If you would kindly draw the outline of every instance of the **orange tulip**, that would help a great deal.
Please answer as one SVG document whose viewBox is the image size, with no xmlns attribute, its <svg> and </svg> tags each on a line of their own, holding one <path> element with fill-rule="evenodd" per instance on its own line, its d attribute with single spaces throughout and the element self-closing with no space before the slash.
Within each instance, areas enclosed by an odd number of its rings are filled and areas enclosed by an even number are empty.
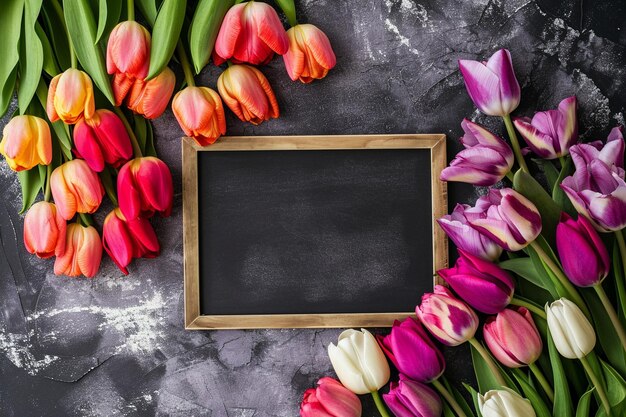
<svg viewBox="0 0 626 417">
<path fill-rule="evenodd" d="M 72 277 L 76 277 L 83 275 L 90 278 L 96 275 L 100 265 L 102 254 L 102 246 L 98 232 L 93 226 L 83 226 L 77 223 L 72 223 L 67 226 L 65 250 L 62 256 L 57 256 L 54 266 L 54 273 L 57 275 L 64 275 Z"/>
<path fill-rule="evenodd" d="M 41 201 L 31 206 L 24 219 L 24 224 L 23 237 L 25 246 L 28 252 L 42 258 L 48 258 L 54 255 L 61 256 L 65 249 L 66 227 L 66 222 L 56 208 L 55 204 L 49 202 Z"/>
<path fill-rule="evenodd" d="M 70 124 L 74 124 L 79 121 L 82 117 L 89 118 L 93 116 L 95 109 L 93 87 L 91 79 L 85 72 L 72 68 L 54 77 L 50 84 L 48 93 L 46 110 L 50 121 L 54 122 L 60 119 L 65 123 Z"/>
<path fill-rule="evenodd" d="M 315 26 L 310 24 L 298 24 L 289 29 L 287 32 L 290 44 L 289 51 L 283 57 L 286 69 L 289 75 L 292 80 L 299 80 L 304 83 L 309 83 L 316 79 L 323 79 L 328 73 L 328 71 L 334 67 L 336 63 L 336 58 L 331 46 L 330 42 L 324 32 Z"/>
<path fill-rule="evenodd" d="M 140 114 L 148 119 L 153 119 L 159 117 L 165 110 L 174 90 L 176 80 L 174 72 L 167 66 L 163 71 L 154 78 L 147 81 L 139 79 L 135 81 L 126 97 L 126 104 L 129 109 L 136 113 Z"/>
<path fill-rule="evenodd" d="M 67 162 L 56 168 L 51 175 L 50 184 L 53 197 L 60 215 L 68 221 L 77 213 L 94 213 L 100 206 L 104 193 L 104 189 L 97 174 L 89 168 L 88 164 L 84 160 L 76 159 Z"/>
<path fill-rule="evenodd" d="M 36 116 L 24 115 L 14 117 L 8 122 L 3 131 L 3 137 L 0 143 L 0 153 L 5 157 L 10 168 L 15 171 L 28 170 L 39 164 L 46 165 L 50 164 L 52 157 L 52 146 L 50 129 L 46 121 Z"/>
<path fill-rule="evenodd" d="M 189 86 L 176 94 L 172 103 L 172 110 L 180 126 L 187 136 L 193 137 L 201 146 L 209 145 L 226 132 L 226 124 L 223 105 L 220 96 L 212 89 L 205 87 L 201 87 Z"/>
<path fill-rule="evenodd" d="M 271 118 L 277 118 L 279 115 L 279 107 L 273 91 L 268 81 L 261 71 L 253 67 L 246 65 L 233 65 L 225 70 L 219 77 L 217 84 L 219 92 L 227 106 L 235 113 L 240 120 L 244 121 L 248 121 L 255 125 L 257 125 Z"/>
</svg>

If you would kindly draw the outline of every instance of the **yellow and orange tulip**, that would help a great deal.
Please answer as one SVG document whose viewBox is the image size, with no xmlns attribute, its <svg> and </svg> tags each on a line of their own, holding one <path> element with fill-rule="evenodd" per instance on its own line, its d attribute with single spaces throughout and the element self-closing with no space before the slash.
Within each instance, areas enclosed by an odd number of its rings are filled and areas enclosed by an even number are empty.
<svg viewBox="0 0 626 417">
<path fill-rule="evenodd" d="M 189 86 L 176 94 L 172 103 L 172 110 L 180 126 L 187 136 L 193 137 L 201 146 L 209 145 L 226 132 L 226 124 L 224 110 L 221 98 L 218 93 L 211 89 L 206 87 L 201 87 Z"/>
<path fill-rule="evenodd" d="M 309 83 L 316 79 L 323 79 L 336 64 L 336 58 L 328 38 L 325 33 L 315 26 L 311 24 L 298 24 L 289 29 L 287 32 L 290 44 L 288 52 L 283 56 L 285 66 L 289 75 L 292 80 L 299 80 L 304 83 Z"/>
<path fill-rule="evenodd" d="M 40 201 L 31 206 L 24 219 L 24 226 L 23 237 L 25 246 L 28 252 L 42 258 L 48 258 L 54 255 L 61 256 L 65 249 L 66 227 L 66 221 L 59 213 L 54 203 Z"/>
<path fill-rule="evenodd" d="M 54 77 L 50 84 L 48 93 L 46 110 L 50 121 L 54 122 L 60 119 L 67 124 L 76 124 L 82 117 L 89 118 L 93 116 L 95 109 L 93 86 L 91 78 L 85 72 L 71 68 Z"/>
<path fill-rule="evenodd" d="M 77 213 L 94 213 L 100 206 L 104 193 L 104 189 L 97 174 L 92 170 L 84 160 L 76 159 L 67 162 L 55 169 L 52 174 L 50 180 L 52 195 L 56 204 L 60 214 L 64 219 L 69 220 Z"/>
<path fill-rule="evenodd" d="M 0 153 L 5 157 L 10 168 L 15 171 L 29 170 L 39 164 L 46 165 L 50 164 L 52 157 L 52 146 L 50 129 L 46 121 L 36 116 L 24 115 L 14 117 L 8 122 L 3 131 L 3 137 L 0 143 Z"/>
<path fill-rule="evenodd" d="M 72 277 L 76 277 L 83 275 L 90 278 L 96 275 L 100 265 L 102 254 L 102 244 L 97 230 L 92 226 L 83 226 L 77 223 L 72 223 L 67 226 L 65 248 L 63 255 L 57 257 L 54 266 L 54 273 L 57 275 L 64 275 Z"/>
<path fill-rule="evenodd" d="M 167 66 L 163 71 L 154 78 L 147 81 L 137 79 L 132 86 L 126 97 L 126 104 L 128 108 L 134 112 L 139 114 L 148 119 L 154 119 L 158 117 L 165 111 L 174 90 L 176 80 L 174 72 Z"/>
</svg>

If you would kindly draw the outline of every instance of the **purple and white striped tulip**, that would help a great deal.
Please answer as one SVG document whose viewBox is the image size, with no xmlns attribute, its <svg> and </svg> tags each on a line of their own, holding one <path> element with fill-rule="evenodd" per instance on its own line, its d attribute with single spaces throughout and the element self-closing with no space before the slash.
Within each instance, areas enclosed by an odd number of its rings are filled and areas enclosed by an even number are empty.
<svg viewBox="0 0 626 417">
<path fill-rule="evenodd" d="M 444 181 L 455 181 L 468 183 L 479 186 L 488 186 L 493 185 L 499 181 L 510 171 L 514 161 L 514 156 L 512 150 L 506 142 L 482 126 L 465 119 L 460 123 L 465 133 L 460 140 L 461 144 L 466 148 L 458 153 L 447 168 L 442 171 L 440 177 Z"/>
<path fill-rule="evenodd" d="M 417 306 L 416 313 L 424 325 L 431 333 L 436 338 L 442 343 L 449 346 L 457 346 L 473 338 L 478 327 L 479 320 L 475 312 L 464 302 L 454 297 L 448 289 L 440 285 L 435 285 L 434 292 L 423 295 L 421 305 Z"/>
<path fill-rule="evenodd" d="M 510 188 L 491 189 L 487 195 L 479 198 L 476 203 L 474 209 L 481 212 L 485 215 L 474 219 L 468 219 L 469 224 L 478 231 L 492 240 L 508 251 L 516 251 L 521 250 L 537 238 L 542 228 L 541 217 L 535 205 L 527 198 Z"/>
<path fill-rule="evenodd" d="M 527 118 L 514 119 L 514 124 L 532 151 L 541 158 L 548 159 L 555 159 L 563 156 L 569 154 L 569 148 L 577 142 L 578 136 L 578 123 L 576 115 L 577 103 L 575 95 L 565 99 L 560 102 L 557 110 L 549 110 L 536 113 L 531 120 Z"/>
<path fill-rule="evenodd" d="M 441 400 L 437 393 L 426 385 L 409 379 L 405 375 L 400 374 L 398 383 L 390 382 L 390 389 L 388 394 L 383 394 L 383 398 L 386 404 L 396 417 L 437 417 L 441 416 L 443 409 Z"/>
<path fill-rule="evenodd" d="M 508 50 L 502 49 L 492 55 L 486 63 L 472 60 L 459 60 L 459 67 L 464 79 L 468 94 L 478 109 L 489 116 L 507 116 L 519 106 L 521 90 L 513 69 L 511 56 Z"/>
<path fill-rule="evenodd" d="M 465 204 L 457 204 L 452 213 L 437 220 L 439 225 L 458 248 L 470 254 L 486 260 L 493 261 L 497 260 L 500 256 L 502 252 L 502 248 L 491 239 L 483 235 L 469 225 L 468 219 L 474 219 L 486 217 L 482 211 Z"/>
</svg>

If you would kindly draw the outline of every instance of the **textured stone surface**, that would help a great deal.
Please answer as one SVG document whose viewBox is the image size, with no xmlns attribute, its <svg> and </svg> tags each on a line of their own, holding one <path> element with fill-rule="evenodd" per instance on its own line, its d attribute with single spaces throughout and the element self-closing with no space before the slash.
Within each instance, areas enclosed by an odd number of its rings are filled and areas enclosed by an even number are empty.
<svg viewBox="0 0 626 417">
<path fill-rule="evenodd" d="M 128 416 L 143 415 L 237 417 L 296 416 L 302 392 L 322 376 L 333 373 L 324 348 L 339 335 L 340 330 L 283 330 L 192 332 L 183 330 L 181 178 L 179 129 L 170 111 L 154 123 L 158 152 L 173 170 L 176 190 L 172 217 L 154 221 L 164 252 L 157 260 L 138 260 L 130 266 L 131 275 L 125 278 L 109 260 L 104 260 L 100 274 L 94 280 L 57 277 L 52 274 L 52 261 L 41 261 L 27 254 L 22 246 L 19 186 L 15 175 L 0 162 L 0 299 L 0 416 Z M 229 134 L 325 134 L 443 132 L 450 136 L 449 153 L 456 151 L 461 117 L 467 117 L 502 131 L 501 121 L 486 118 L 474 110 L 466 94 L 455 62 L 460 58 L 486 58 L 499 47 L 509 47 L 524 94 L 517 115 L 531 115 L 534 108 L 553 108 L 562 97 L 576 93 L 580 104 L 581 132 L 585 138 L 604 138 L 612 126 L 623 122 L 626 55 L 625 7 L 622 1 L 591 2 L 573 1 L 482 0 L 466 2 L 447 0 L 366 0 L 355 2 L 308 0 L 297 2 L 300 20 L 317 24 L 326 31 L 337 53 L 338 65 L 325 80 L 307 86 L 290 82 L 279 58 L 263 70 L 275 88 L 282 110 L 281 118 L 256 127 L 228 118 Z M 466 356 L 457 349 L 449 357 L 450 376 L 460 381 L 459 369 L 470 367 Z M 470 188 L 452 185 L 451 203 L 472 198 Z M 214 86 L 219 70 L 211 67 L 200 76 L 201 83 Z M 368 399 L 364 417 L 377 415 Z"/>
</svg>

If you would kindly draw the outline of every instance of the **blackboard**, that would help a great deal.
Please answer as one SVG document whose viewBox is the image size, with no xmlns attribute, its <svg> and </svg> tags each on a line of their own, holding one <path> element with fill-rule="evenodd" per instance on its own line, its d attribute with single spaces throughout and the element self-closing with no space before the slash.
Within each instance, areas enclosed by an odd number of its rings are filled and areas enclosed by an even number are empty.
<svg viewBox="0 0 626 417">
<path fill-rule="evenodd" d="M 231 137 L 203 149 L 189 139 L 183 141 L 183 191 L 185 247 L 185 315 L 187 328 L 349 327 L 358 326 L 389 326 L 397 318 L 411 313 L 423 292 L 432 291 L 435 270 L 445 266 L 447 251 L 444 237 L 433 220 L 445 214 L 446 196 L 444 184 L 437 178 L 445 163 L 445 137 L 441 135 L 367 135 L 363 136 Z"/>
</svg>

